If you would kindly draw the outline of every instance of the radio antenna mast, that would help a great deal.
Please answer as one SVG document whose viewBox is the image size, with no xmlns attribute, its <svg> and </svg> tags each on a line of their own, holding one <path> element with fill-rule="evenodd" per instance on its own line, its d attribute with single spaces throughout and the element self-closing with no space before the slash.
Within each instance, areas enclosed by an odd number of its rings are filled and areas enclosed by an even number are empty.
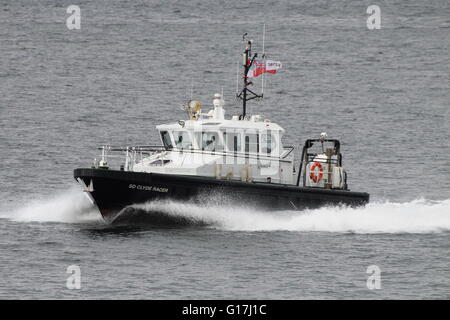
<svg viewBox="0 0 450 320">
<path fill-rule="evenodd" d="M 263 32 L 262 49 L 262 55 L 264 67 L 265 67 L 265 37 L 266 29 L 266 25 L 264 22 L 263 28 Z M 262 76 L 262 82 L 261 87 L 262 85 L 261 92 L 261 97 L 263 97 L 264 91 L 264 81 L 265 73 L 263 73 Z"/>
<path fill-rule="evenodd" d="M 235 95 L 236 99 L 238 97 L 239 85 L 239 61 L 237 61 L 236 68 L 236 91 Z"/>
<path fill-rule="evenodd" d="M 245 119 L 246 115 L 246 111 L 247 101 L 257 98 L 262 98 L 262 95 L 257 94 L 248 88 L 248 86 L 254 84 L 250 81 L 248 81 L 248 73 L 254 62 L 257 56 L 257 52 L 252 55 L 252 41 L 248 39 L 243 55 L 243 59 L 242 64 L 244 68 L 243 81 L 243 88 L 237 97 L 241 99 L 243 103 L 242 108 L 243 106 L 243 111 L 240 117 L 241 120 Z M 242 37 L 244 42 L 247 34 L 246 32 Z"/>
</svg>

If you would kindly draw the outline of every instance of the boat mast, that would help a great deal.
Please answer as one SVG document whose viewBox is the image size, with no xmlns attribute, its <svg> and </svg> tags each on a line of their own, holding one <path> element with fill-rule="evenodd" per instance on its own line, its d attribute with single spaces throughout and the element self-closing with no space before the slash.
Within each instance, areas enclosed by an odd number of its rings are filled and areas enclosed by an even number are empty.
<svg viewBox="0 0 450 320">
<path fill-rule="evenodd" d="M 248 73 L 254 62 L 257 56 L 257 52 L 252 55 L 251 46 L 252 48 L 252 40 L 248 40 L 243 55 L 243 65 L 244 69 L 243 82 L 243 88 L 237 96 L 238 98 L 242 99 L 243 105 L 242 104 L 243 110 L 242 114 L 239 119 L 244 119 L 246 115 L 246 111 L 247 101 L 257 98 L 262 98 L 263 96 L 262 94 L 258 95 L 247 87 L 253 84 L 252 82 L 248 80 Z M 243 40 L 245 41 L 245 37 L 247 34 L 246 32 L 243 36 Z"/>
</svg>

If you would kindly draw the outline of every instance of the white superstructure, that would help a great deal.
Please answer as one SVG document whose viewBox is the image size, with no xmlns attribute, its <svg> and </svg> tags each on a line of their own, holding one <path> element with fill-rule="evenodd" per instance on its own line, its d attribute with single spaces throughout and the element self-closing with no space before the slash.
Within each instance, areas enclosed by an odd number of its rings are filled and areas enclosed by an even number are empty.
<svg viewBox="0 0 450 320">
<path fill-rule="evenodd" d="M 149 172 L 199 176 L 233 180 L 270 182 L 288 184 L 294 184 L 294 167 L 292 148 L 284 148 L 282 142 L 283 128 L 258 115 L 248 116 L 243 119 L 239 120 L 239 116 L 234 116 L 229 119 L 225 118 L 224 102 L 221 94 L 215 94 L 213 102 L 213 109 L 207 113 L 202 113 L 198 102 L 188 103 L 187 109 L 190 119 L 157 126 L 164 149 L 141 159 L 130 152 L 130 157 L 124 170 L 140 172 Z M 193 111 L 190 104 L 195 106 Z"/>
</svg>

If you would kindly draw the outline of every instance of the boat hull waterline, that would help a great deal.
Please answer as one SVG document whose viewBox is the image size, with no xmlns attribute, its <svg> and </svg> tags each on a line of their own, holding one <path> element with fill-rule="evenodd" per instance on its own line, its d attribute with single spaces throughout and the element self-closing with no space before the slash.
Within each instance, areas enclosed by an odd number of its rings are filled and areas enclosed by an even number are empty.
<svg viewBox="0 0 450 320">
<path fill-rule="evenodd" d="M 85 185 L 85 190 L 98 208 L 104 220 L 108 223 L 118 222 L 118 214 L 134 205 L 156 200 L 171 200 L 184 202 L 191 201 L 198 204 L 231 205 L 244 205 L 263 210 L 297 210 L 310 209 L 333 205 L 364 206 L 369 200 L 369 193 L 341 190 L 335 190 L 268 183 L 257 183 L 218 179 L 209 177 L 137 172 L 92 168 L 79 168 L 74 170 L 74 178 Z M 161 214 L 154 212 L 155 221 L 163 221 Z M 145 216 L 149 216 L 148 211 Z"/>
</svg>

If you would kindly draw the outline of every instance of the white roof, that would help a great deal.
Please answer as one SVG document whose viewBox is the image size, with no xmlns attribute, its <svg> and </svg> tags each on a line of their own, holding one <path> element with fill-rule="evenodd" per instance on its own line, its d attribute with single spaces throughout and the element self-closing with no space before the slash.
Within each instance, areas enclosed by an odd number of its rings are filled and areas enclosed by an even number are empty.
<svg viewBox="0 0 450 320">
<path fill-rule="evenodd" d="M 164 130 L 182 130 L 182 129 L 199 131 L 208 129 L 213 130 L 238 129 L 245 130 L 249 129 L 262 130 L 272 130 L 279 131 L 284 133 L 284 129 L 282 127 L 275 123 L 267 121 L 236 120 L 225 120 L 206 119 L 202 120 L 181 120 L 177 123 L 163 124 L 159 125 L 156 127 L 159 131 Z M 184 122 L 184 128 L 182 125 Z"/>
</svg>

